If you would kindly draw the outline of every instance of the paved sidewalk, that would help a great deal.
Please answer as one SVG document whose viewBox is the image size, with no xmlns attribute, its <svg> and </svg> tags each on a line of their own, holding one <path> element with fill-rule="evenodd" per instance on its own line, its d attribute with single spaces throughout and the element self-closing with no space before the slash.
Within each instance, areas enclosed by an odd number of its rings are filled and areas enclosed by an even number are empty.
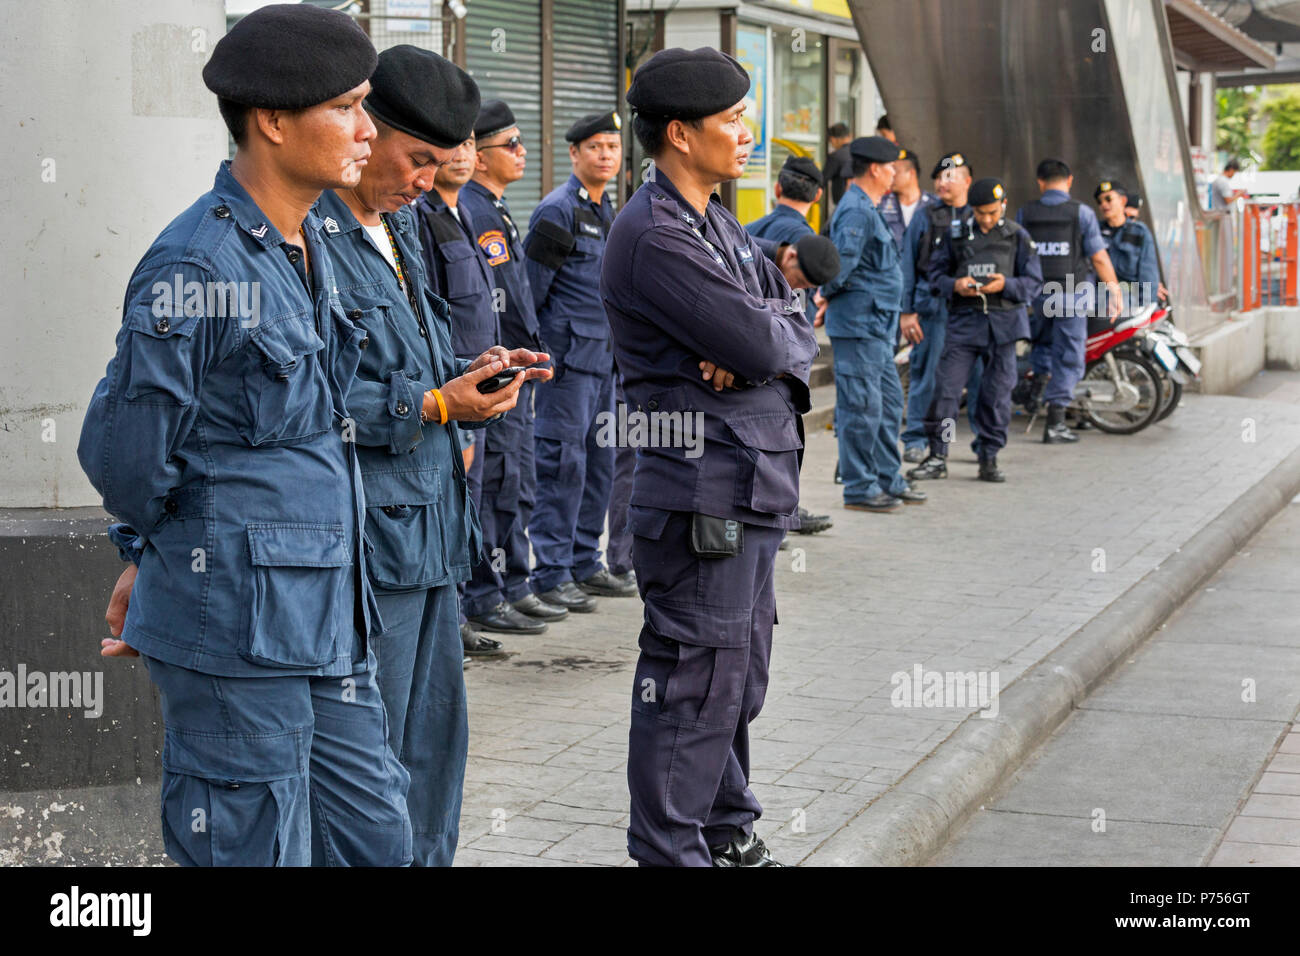
<svg viewBox="0 0 1300 956">
<path fill-rule="evenodd" d="M 1000 487 L 978 483 L 965 439 L 955 446 L 948 480 L 926 485 L 931 502 L 886 516 L 845 512 L 831 478 L 835 460 L 834 438 L 826 431 L 810 435 L 804 472 L 804 505 L 834 515 L 836 528 L 815 537 L 794 537 L 777 564 L 779 615 L 766 708 L 753 728 L 754 788 L 767 809 L 757 828 L 780 859 L 801 861 L 946 738 L 974 708 L 893 707 L 890 698 L 895 671 L 995 671 L 1002 689 L 1154 568 L 1300 445 L 1300 408 L 1264 399 L 1190 395 L 1173 418 L 1134 437 L 1090 433 L 1075 447 L 1045 447 L 1023 433 L 1025 419 L 1014 418 L 1012 443 L 999 459 L 1010 480 Z M 471 713 L 471 751 L 459 865 L 625 864 L 627 714 L 641 610 L 636 599 L 604 599 L 597 614 L 573 617 L 539 638 L 510 640 L 515 655 L 506 661 L 474 663 L 467 672 Z"/>
<path fill-rule="evenodd" d="M 1223 841 L 1210 860 L 1210 866 L 1264 865 L 1269 866 L 1300 866 L 1300 729 L 1292 724 L 1243 806 L 1225 833 Z"/>
</svg>

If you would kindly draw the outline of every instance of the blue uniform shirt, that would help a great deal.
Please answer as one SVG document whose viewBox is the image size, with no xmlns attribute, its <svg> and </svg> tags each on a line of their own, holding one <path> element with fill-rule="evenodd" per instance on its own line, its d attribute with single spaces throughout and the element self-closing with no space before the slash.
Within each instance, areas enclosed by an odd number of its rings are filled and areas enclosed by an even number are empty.
<svg viewBox="0 0 1300 956">
<path fill-rule="evenodd" d="M 340 306 L 321 220 L 309 212 L 303 225 L 310 271 L 231 174 L 228 161 L 217 172 L 214 187 L 168 225 L 149 248 L 129 281 L 115 354 L 89 403 L 78 449 L 79 460 L 109 513 L 124 523 L 111 536 L 139 567 L 121 639 L 143 654 L 188 669 L 222 676 L 342 675 L 366 664 L 365 636 L 378 627 L 361 539 L 365 503 L 355 443 L 346 439 L 346 392 L 359 363 L 364 332 L 347 319 Z M 221 290 L 233 291 L 240 301 L 235 307 Z"/>
<path fill-rule="evenodd" d="M 932 298 L 925 269 L 921 267 L 922 255 L 929 256 L 929 246 L 933 246 L 939 237 L 930 235 L 930 208 L 943 203 L 938 197 L 928 192 L 923 192 L 919 203 L 903 234 L 900 244 L 900 254 L 903 273 L 903 289 L 900 309 L 901 313 L 915 313 L 931 316 L 943 307 L 943 303 Z M 963 206 L 955 212 L 959 218 L 968 207 Z"/>
<path fill-rule="evenodd" d="M 1118 227 L 1102 226 L 1100 232 L 1107 244 L 1108 251 L 1118 279 L 1122 284 L 1139 283 L 1137 294 L 1128 300 L 1131 307 L 1139 307 L 1156 299 L 1160 278 L 1154 239 L 1148 227 L 1138 220 L 1127 219 Z"/>
<path fill-rule="evenodd" d="M 500 343 L 508 349 L 523 348 L 546 352 L 539 334 L 537 317 L 525 267 L 521 236 L 504 198 L 498 199 L 484 186 L 472 180 L 461 189 L 458 205 L 460 214 L 468 217 L 468 223 L 475 242 L 489 265 L 494 289 L 500 290 L 503 308 L 499 310 Z"/>
<path fill-rule="evenodd" d="M 902 206 L 897 194 L 891 191 L 884 196 L 878 206 L 878 210 L 888 226 L 896 244 L 902 249 L 904 239 L 904 235 L 910 223 L 905 220 Z M 922 190 L 916 207 L 913 211 L 912 221 L 932 202 L 938 202 L 937 196 Z"/>
<path fill-rule="evenodd" d="M 421 423 L 420 416 L 424 393 L 464 373 L 470 361 L 456 358 L 452 350 L 450 316 L 446 303 L 429 292 L 414 213 L 410 206 L 385 216 L 409 289 L 403 290 L 393 269 L 356 217 L 334 191 L 325 191 L 317 205 L 331 252 L 340 303 L 348 318 L 367 332 L 369 338 L 348 396 L 367 504 L 366 538 L 375 551 L 369 556 L 372 581 L 388 589 L 408 589 L 438 586 L 466 580 L 480 549 L 477 521 L 470 505 L 456 424 Z"/>
<path fill-rule="evenodd" d="M 865 337 L 879 331 L 879 315 L 897 317 L 901 305 L 903 279 L 899 249 L 875 205 L 864 191 L 852 183 L 831 217 L 831 237 L 841 256 L 841 270 L 838 276 L 820 287 L 822 295 L 829 300 L 825 324 L 828 337 Z"/>
<path fill-rule="evenodd" d="M 493 307 L 493 281 L 489 266 L 466 222 L 467 214 L 458 206 L 455 214 L 438 193 L 432 190 L 423 195 L 414 207 L 429 288 L 432 293 L 446 302 L 451 312 L 452 346 L 457 357 L 473 360 L 501 341 L 498 316 Z"/>
<path fill-rule="evenodd" d="M 637 190 L 612 226 L 602 271 L 601 292 L 612 329 L 615 355 L 631 410 L 648 416 L 660 413 L 659 422 L 700 421 L 704 441 L 693 451 L 682 442 L 647 442 L 638 449 L 631 505 L 658 510 L 633 520 L 657 522 L 657 527 L 634 523 L 635 533 L 658 539 L 670 510 L 695 512 L 783 529 L 797 524 L 799 454 L 802 447 L 800 413 L 809 410 L 808 374 L 817 351 L 815 336 L 779 270 L 714 195 L 703 218 L 658 169 L 654 179 Z M 707 359 L 736 374 L 740 387 L 718 392 L 700 376 L 699 361 Z"/>
<path fill-rule="evenodd" d="M 790 206 L 778 203 L 771 212 L 745 226 L 746 230 L 756 238 L 773 240 L 780 244 L 792 244 L 805 237 L 816 235 L 804 216 Z"/>
<path fill-rule="evenodd" d="M 578 178 L 572 173 L 566 183 L 546 196 L 534 210 L 529 223 L 529 233 L 524 242 L 526 272 L 533 297 L 541 337 L 552 350 L 557 374 L 570 369 L 594 375 L 610 375 L 613 365 L 608 322 L 600 297 L 599 284 L 607 234 L 614 216 L 608 196 L 596 204 Z M 547 239 L 536 232 L 537 225 L 544 220 L 569 234 L 573 245 L 565 252 L 558 239 Z"/>
</svg>

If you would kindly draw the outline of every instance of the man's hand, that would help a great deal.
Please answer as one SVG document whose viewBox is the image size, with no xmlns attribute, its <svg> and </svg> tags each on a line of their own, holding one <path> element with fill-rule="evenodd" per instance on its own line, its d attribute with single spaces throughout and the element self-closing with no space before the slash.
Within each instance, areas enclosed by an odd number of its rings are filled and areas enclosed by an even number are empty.
<svg viewBox="0 0 1300 956">
<path fill-rule="evenodd" d="M 706 361 L 700 361 L 699 366 L 702 371 L 702 378 L 707 381 L 711 380 L 716 391 L 720 391 L 727 387 L 731 387 L 734 382 L 734 374 L 718 366 L 714 363 Z"/>
<path fill-rule="evenodd" d="M 1108 282 L 1105 286 L 1107 290 L 1107 308 L 1110 324 L 1114 324 L 1122 311 L 1123 299 L 1123 294 L 1122 289 L 1118 282 Z"/>
<path fill-rule="evenodd" d="M 474 459 L 475 445 L 471 444 L 463 449 L 462 453 L 465 471 L 468 472 L 472 466 Z"/>
<path fill-rule="evenodd" d="M 987 295 L 1003 291 L 1005 287 L 1005 275 L 998 273 L 992 273 L 985 277 L 985 283 L 979 287 L 979 290 Z"/>
<path fill-rule="evenodd" d="M 979 287 L 974 278 L 968 276 L 959 278 L 954 283 L 954 291 L 963 296 L 970 297 L 975 297 L 979 291 Z"/>
<path fill-rule="evenodd" d="M 918 344 L 925 338 L 917 313 L 905 313 L 900 316 L 900 330 L 905 340 L 912 344 Z"/>
<path fill-rule="evenodd" d="M 824 325 L 825 317 L 828 305 L 828 301 L 818 290 L 814 295 L 813 301 L 817 308 L 813 322 L 814 327 L 820 327 Z"/>
<path fill-rule="evenodd" d="M 1169 292 L 1162 282 L 1158 283 L 1157 295 L 1160 300 L 1168 302 L 1169 298 Z"/>
<path fill-rule="evenodd" d="M 529 368 L 515 376 L 512 382 L 500 390 L 485 394 L 478 391 L 477 385 L 513 365 L 529 365 L 550 360 L 548 353 L 537 353 L 524 349 L 506 350 L 497 345 L 477 358 L 464 375 L 450 380 L 439 388 L 450 421 L 483 421 L 514 408 L 522 384 L 529 380 L 547 380 L 554 376 L 551 369 Z M 423 408 L 426 419 L 436 422 L 440 416 L 436 400 L 432 395 L 426 393 L 423 399 Z"/>
<path fill-rule="evenodd" d="M 112 637 L 101 640 L 101 656 L 139 656 L 138 652 L 123 641 L 118 639 L 122 633 L 132 590 L 139 570 L 134 563 L 128 563 L 115 585 L 105 615 Z"/>
</svg>

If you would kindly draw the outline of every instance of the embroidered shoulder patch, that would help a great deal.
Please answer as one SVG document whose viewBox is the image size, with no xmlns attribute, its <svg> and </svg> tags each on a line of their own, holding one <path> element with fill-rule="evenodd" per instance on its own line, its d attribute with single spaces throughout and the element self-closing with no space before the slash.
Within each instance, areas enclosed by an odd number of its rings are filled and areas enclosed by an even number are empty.
<svg viewBox="0 0 1300 956">
<path fill-rule="evenodd" d="M 510 260 L 509 248 L 504 234 L 499 230 L 489 230 L 479 235 L 476 241 L 483 251 L 490 265 L 495 267 Z"/>
</svg>

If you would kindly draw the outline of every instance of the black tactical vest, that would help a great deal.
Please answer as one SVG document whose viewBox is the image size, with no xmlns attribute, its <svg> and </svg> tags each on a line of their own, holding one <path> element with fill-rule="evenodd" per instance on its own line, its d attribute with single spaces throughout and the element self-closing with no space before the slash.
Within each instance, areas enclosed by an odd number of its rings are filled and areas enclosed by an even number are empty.
<svg viewBox="0 0 1300 956">
<path fill-rule="evenodd" d="M 1016 276 L 1017 236 L 1020 230 L 1016 224 L 1005 220 L 983 234 L 975 223 L 973 215 L 969 215 L 962 224 L 959 236 L 951 241 L 955 263 L 954 278 L 972 276 L 977 278 L 997 273 L 1009 279 Z M 960 296 L 954 292 L 949 308 L 950 312 L 973 308 L 987 312 L 1019 309 L 1020 304 L 1004 300 L 1000 292 L 986 294 L 987 305 L 977 297 Z"/>
<path fill-rule="evenodd" d="M 959 209 L 942 202 L 927 207 L 928 226 L 926 236 L 918 253 L 917 270 L 922 277 L 928 269 L 933 249 L 948 234 Z"/>
<path fill-rule="evenodd" d="M 1082 235 L 1079 223 L 1079 201 L 1071 200 L 1052 206 L 1045 205 L 1041 200 L 1035 200 L 1023 206 L 1022 215 L 1023 225 L 1035 242 L 1045 281 L 1064 284 L 1068 275 L 1073 275 L 1075 284 L 1083 283 L 1092 269 L 1082 247 Z"/>
</svg>

